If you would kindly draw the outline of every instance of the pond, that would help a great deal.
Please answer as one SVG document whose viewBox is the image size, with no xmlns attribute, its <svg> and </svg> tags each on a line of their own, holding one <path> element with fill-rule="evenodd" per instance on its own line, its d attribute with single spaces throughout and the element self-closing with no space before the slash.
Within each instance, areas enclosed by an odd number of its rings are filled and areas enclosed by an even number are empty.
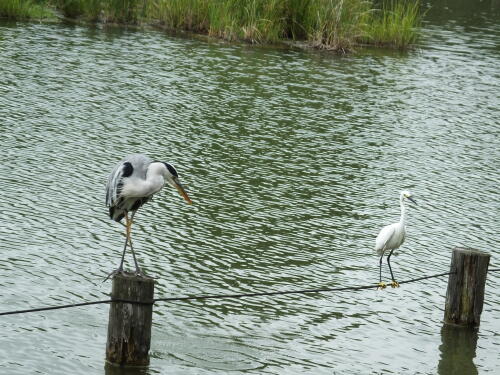
<svg viewBox="0 0 500 375">
<path fill-rule="evenodd" d="M 157 278 L 156 297 L 365 285 L 378 282 L 378 258 L 373 250 L 375 237 L 382 226 L 399 220 L 399 191 L 410 188 L 419 205 L 409 207 L 407 240 L 390 262 L 398 281 L 448 271 L 453 247 L 468 246 L 492 253 L 491 267 L 498 266 L 499 212 L 498 167 L 500 163 L 500 4 L 496 1 L 449 3 L 436 0 L 426 16 L 422 43 L 413 51 L 367 50 L 343 57 L 324 52 L 295 50 L 168 36 L 159 31 L 37 23 L 0 23 L 0 146 L 1 152 L 0 291 L 1 311 L 105 299 L 112 285 L 102 279 L 119 264 L 124 228 L 109 219 L 104 202 L 106 178 L 116 162 L 129 153 L 140 152 L 174 164 L 193 201 L 190 207 L 169 187 L 137 213 L 133 234 L 135 248 L 145 272 Z M 168 303 L 159 303 L 154 309 L 150 368 L 145 370 L 105 370 L 109 374 L 404 374 L 485 374 L 500 369 L 499 331 L 500 273 L 489 273 L 480 330 L 472 333 L 441 330 L 447 277 L 403 285 L 397 289 Z M 7 374 L 103 374 L 108 305 L 95 306 L 0 317 L 0 372 Z M 389 282 L 390 274 L 384 264 L 384 279 Z"/>
</svg>

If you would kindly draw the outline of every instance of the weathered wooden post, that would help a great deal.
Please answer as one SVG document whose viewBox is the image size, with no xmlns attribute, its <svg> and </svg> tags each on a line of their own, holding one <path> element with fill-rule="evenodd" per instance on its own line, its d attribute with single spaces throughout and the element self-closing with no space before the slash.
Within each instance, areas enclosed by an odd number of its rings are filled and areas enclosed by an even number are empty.
<svg viewBox="0 0 500 375">
<path fill-rule="evenodd" d="M 112 302 L 110 308 L 108 327 L 108 332 L 106 350 L 106 360 L 111 364 L 123 366 L 145 366 L 149 364 L 149 353 L 151 338 L 152 315 L 154 292 L 154 279 L 147 277 L 137 276 L 133 274 L 121 273 L 113 276 L 112 291 L 111 295 L 112 299 L 131 301 L 135 303 L 117 302 Z"/>
<path fill-rule="evenodd" d="M 468 248 L 454 248 L 452 256 L 449 279 L 446 297 L 444 319 L 444 323 L 470 327 L 478 327 L 480 323 L 480 318 L 483 307 L 485 285 L 490 256 L 488 253 Z"/>
</svg>

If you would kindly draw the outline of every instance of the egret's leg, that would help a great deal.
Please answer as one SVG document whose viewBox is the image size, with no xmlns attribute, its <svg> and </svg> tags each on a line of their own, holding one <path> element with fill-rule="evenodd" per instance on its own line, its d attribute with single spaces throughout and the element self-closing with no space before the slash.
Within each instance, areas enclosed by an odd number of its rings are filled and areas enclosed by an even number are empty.
<svg viewBox="0 0 500 375">
<path fill-rule="evenodd" d="M 377 289 L 383 289 L 387 287 L 386 283 L 382 282 L 382 264 L 384 253 L 384 251 L 383 251 L 380 257 L 379 264 L 379 281 Z"/>
<path fill-rule="evenodd" d="M 392 282 L 390 286 L 394 288 L 399 287 L 399 283 L 395 280 L 391 267 L 390 262 L 390 258 L 394 250 L 395 249 L 392 249 L 389 254 L 387 260 L 389 268 L 391 275 Z"/>
<path fill-rule="evenodd" d="M 382 281 L 382 266 L 383 258 L 384 254 L 382 254 L 379 261 L 379 283 L 383 282 Z"/>
<path fill-rule="evenodd" d="M 133 249 L 132 244 L 131 238 L 129 238 L 129 241 L 132 254 L 136 269 L 136 274 L 139 275 L 143 275 L 142 271 L 139 266 L 137 261 L 135 253 Z M 135 213 L 137 212 L 135 211 L 133 211 L 130 220 L 130 226 L 132 225 Z M 130 229 L 131 231 L 131 228 Z"/>
</svg>

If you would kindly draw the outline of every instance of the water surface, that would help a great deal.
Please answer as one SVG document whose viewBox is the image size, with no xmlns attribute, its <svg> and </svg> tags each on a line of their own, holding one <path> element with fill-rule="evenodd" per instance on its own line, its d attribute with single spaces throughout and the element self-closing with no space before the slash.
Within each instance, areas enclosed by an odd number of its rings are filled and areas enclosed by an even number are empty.
<svg viewBox="0 0 500 375">
<path fill-rule="evenodd" d="M 492 265 L 497 267 L 499 198 L 498 190 L 500 90 L 498 4 L 493 1 L 473 8 L 466 3 L 452 7 L 443 0 L 428 12 L 420 47 L 407 53 L 373 49 L 344 57 L 318 52 L 288 50 L 169 37 L 160 32 L 58 25 L 0 23 L 0 149 L 4 158 L 0 166 L 0 205 L 0 298 L 2 311 L 107 298 L 111 285 L 102 278 L 119 264 L 123 229 L 108 219 L 104 202 L 104 184 L 113 165 L 127 153 L 142 152 L 175 165 L 195 204 L 188 206 L 169 188 L 138 213 L 134 229 L 135 247 L 146 272 L 157 277 L 157 297 L 361 285 L 378 281 L 378 259 L 372 250 L 379 228 L 399 219 L 398 193 L 403 188 L 412 190 L 419 205 L 408 210 L 408 239 L 391 263 L 399 280 L 448 271 L 452 247 L 471 246 L 492 253 Z M 216 301 L 167 303 L 155 305 L 151 365 L 147 371 L 106 371 L 110 374 L 215 374 L 226 373 L 265 374 L 448 374 L 495 373 L 500 367 L 498 274 L 489 274 L 480 332 L 450 332 L 442 328 L 446 278 L 405 285 L 398 289 Z M 108 305 L 1 317 L 0 372 L 8 374 L 103 374 Z M 450 368 L 460 358 L 460 368 Z"/>
</svg>

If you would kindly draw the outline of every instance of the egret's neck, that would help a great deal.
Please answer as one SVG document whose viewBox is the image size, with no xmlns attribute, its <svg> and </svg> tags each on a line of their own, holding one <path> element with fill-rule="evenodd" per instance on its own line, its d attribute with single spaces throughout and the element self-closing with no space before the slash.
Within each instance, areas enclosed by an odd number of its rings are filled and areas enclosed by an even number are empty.
<svg viewBox="0 0 500 375">
<path fill-rule="evenodd" d="M 400 219 L 400 223 L 404 224 L 405 223 L 406 215 L 406 208 L 404 204 L 403 199 L 400 199 L 401 215 Z"/>
</svg>

